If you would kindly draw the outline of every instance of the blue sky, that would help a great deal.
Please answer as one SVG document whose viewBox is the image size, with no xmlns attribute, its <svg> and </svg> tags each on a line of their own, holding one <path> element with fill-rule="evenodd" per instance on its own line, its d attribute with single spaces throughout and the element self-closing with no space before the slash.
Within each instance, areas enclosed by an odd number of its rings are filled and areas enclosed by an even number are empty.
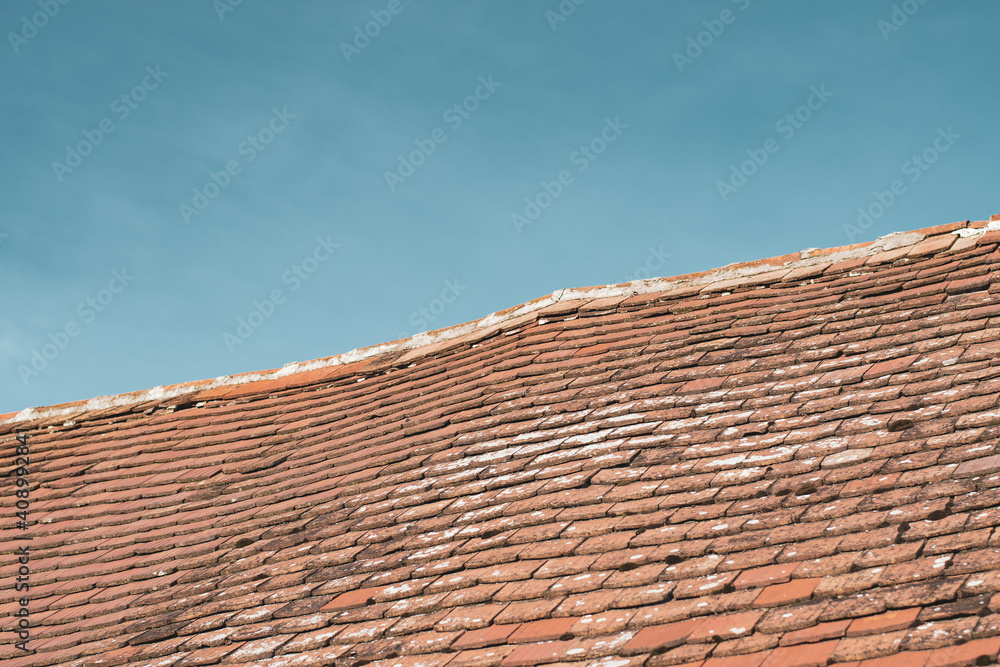
<svg viewBox="0 0 1000 667">
<path fill-rule="evenodd" d="M 517 0 L 434 3 L 427 0 L 320 1 L 152 0 L 11 0 L 0 5 L 3 157 L 0 166 L 0 413 L 271 367 L 335 354 L 474 319 L 564 288 L 617 283 L 635 277 L 676 275 L 799 250 L 875 239 L 882 234 L 1000 213 L 996 177 L 999 53 L 995 47 L 997 2 L 728 0 L 688 1 Z M 859 207 L 871 216 L 861 228 Z"/>
</svg>

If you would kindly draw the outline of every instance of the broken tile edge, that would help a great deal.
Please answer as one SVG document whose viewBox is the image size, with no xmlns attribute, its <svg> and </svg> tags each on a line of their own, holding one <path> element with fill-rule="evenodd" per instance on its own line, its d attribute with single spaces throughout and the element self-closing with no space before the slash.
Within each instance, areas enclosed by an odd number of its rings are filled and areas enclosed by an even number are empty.
<svg viewBox="0 0 1000 667">
<path fill-rule="evenodd" d="M 124 407 L 147 402 L 158 402 L 222 387 L 248 385 L 254 383 L 279 379 L 314 370 L 362 362 L 379 356 L 411 351 L 448 341 L 512 321 L 564 301 L 636 296 L 641 294 L 660 293 L 751 277 L 763 273 L 820 265 L 830 265 L 904 247 L 913 246 L 931 237 L 917 230 L 909 232 L 892 232 L 873 241 L 824 249 L 809 248 L 796 253 L 757 260 L 734 263 L 715 269 L 672 277 L 654 278 L 603 286 L 562 289 L 518 306 L 495 312 L 477 320 L 411 336 L 407 338 L 357 349 L 336 355 L 309 361 L 287 363 L 279 369 L 251 372 L 130 392 L 44 407 L 28 407 L 18 412 L 0 415 L 0 426 L 53 418 L 78 416 L 90 412 Z M 949 232 L 963 237 L 983 234 L 1000 228 L 1000 221 L 992 221 L 979 228 L 965 227 Z M 797 255 L 798 259 L 779 261 Z"/>
</svg>

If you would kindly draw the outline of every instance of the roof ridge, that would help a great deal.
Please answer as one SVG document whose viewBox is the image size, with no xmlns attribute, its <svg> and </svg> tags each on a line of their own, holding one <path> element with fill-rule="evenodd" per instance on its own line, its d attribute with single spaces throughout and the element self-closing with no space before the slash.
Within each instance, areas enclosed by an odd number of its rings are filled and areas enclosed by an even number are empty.
<svg viewBox="0 0 1000 667">
<path fill-rule="evenodd" d="M 290 362 L 277 369 L 257 371 L 165 386 L 43 407 L 29 407 L 15 413 L 0 414 L 0 425 L 67 416 L 174 398 L 180 396 L 222 388 L 276 380 L 311 371 L 354 364 L 384 355 L 410 352 L 451 341 L 507 323 L 560 302 L 634 296 L 723 284 L 734 287 L 749 278 L 765 273 L 828 265 L 914 246 L 935 236 L 952 235 L 975 243 L 984 233 L 1000 231 L 1000 215 L 993 215 L 990 221 L 963 221 L 906 232 L 891 232 L 872 241 L 823 249 L 808 248 L 795 253 L 750 261 L 733 263 L 714 269 L 671 277 L 653 278 L 612 285 L 559 289 L 550 294 L 472 321 L 414 335 L 407 338 L 356 349 L 333 356 L 302 362 Z"/>
</svg>

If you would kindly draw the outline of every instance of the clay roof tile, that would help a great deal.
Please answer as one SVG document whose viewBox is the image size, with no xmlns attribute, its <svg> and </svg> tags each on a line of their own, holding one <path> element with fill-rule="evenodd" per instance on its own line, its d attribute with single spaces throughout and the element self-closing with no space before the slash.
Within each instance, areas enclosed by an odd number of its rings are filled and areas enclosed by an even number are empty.
<svg viewBox="0 0 1000 667">
<path fill-rule="evenodd" d="M 283 368 L 0 415 L 3 473 L 15 481 L 1 502 L 9 520 L 0 534 L 5 553 L 30 544 L 25 574 L 12 562 L 0 567 L 0 577 L 30 577 L 32 595 L 25 606 L 10 584 L 0 594 L 3 616 L 30 615 L 29 657 L 5 643 L 0 658 L 8 665 L 245 665 L 288 667 L 344 661 L 406 667 L 551 664 L 744 666 L 852 664 L 867 667 L 974 664 L 1000 652 L 1000 511 L 998 321 L 1000 215 L 986 221 L 950 223 L 841 248 L 817 249 L 680 276 L 558 292 L 470 323 Z"/>
</svg>

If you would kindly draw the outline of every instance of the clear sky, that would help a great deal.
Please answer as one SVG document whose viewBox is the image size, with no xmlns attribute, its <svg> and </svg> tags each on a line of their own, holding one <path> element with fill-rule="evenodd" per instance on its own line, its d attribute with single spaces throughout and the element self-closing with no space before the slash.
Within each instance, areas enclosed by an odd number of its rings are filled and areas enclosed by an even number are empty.
<svg viewBox="0 0 1000 667">
<path fill-rule="evenodd" d="M 994 1 L 619 0 L 367 1 L 185 0 L 7 0 L 0 5 L 0 79 L 3 89 L 0 218 L 0 413 L 254 370 L 323 357 L 466 321 L 569 287 L 619 283 L 635 277 L 676 275 L 800 250 L 870 240 L 884 234 L 998 213 L 1000 51 L 995 47 L 1000 5 Z"/>
</svg>

